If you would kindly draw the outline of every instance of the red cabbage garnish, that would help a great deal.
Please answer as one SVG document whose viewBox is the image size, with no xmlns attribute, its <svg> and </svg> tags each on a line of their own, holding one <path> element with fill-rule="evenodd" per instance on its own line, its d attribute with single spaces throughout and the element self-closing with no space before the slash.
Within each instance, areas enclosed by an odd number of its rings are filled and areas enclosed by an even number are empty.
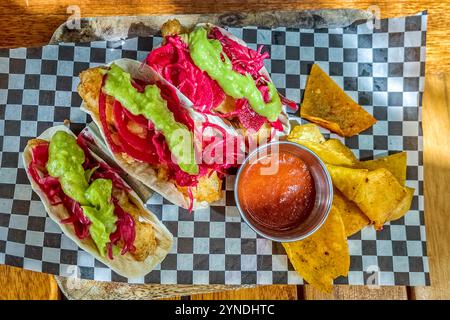
<svg viewBox="0 0 450 320">
<path fill-rule="evenodd" d="M 114 212 L 118 219 L 116 223 L 116 231 L 110 234 L 110 242 L 107 246 L 107 250 L 109 258 L 113 260 L 113 246 L 120 244 L 122 245 L 121 256 L 129 252 L 134 252 L 136 249 L 134 245 L 136 234 L 135 223 L 131 215 L 125 212 L 119 204 L 119 202 L 116 198 L 112 198 L 115 207 Z"/>
<path fill-rule="evenodd" d="M 90 222 L 87 217 L 83 213 L 80 204 L 71 198 L 64 194 L 58 179 L 50 176 L 47 171 L 45 166 L 48 160 L 48 154 L 49 142 L 44 142 L 35 146 L 31 149 L 32 159 L 28 168 L 28 171 L 35 182 L 46 196 L 52 206 L 62 204 L 70 214 L 70 217 L 61 221 L 63 223 L 72 223 L 76 234 L 78 238 L 83 239 L 89 235 L 89 229 L 88 229 Z"/>
<path fill-rule="evenodd" d="M 156 151 L 153 145 L 148 138 L 148 131 L 144 126 L 143 130 L 145 131 L 145 138 L 140 137 L 128 129 L 128 120 L 126 117 L 125 108 L 122 107 L 120 103 L 116 100 L 113 105 L 113 112 L 114 116 L 115 124 L 119 138 L 123 145 L 127 145 L 126 146 L 127 153 L 130 149 L 134 149 L 140 153 L 138 154 L 143 154 L 143 158 L 147 160 L 141 160 L 151 163 L 157 163 Z"/>
<path fill-rule="evenodd" d="M 63 204 L 66 209 L 69 213 L 69 217 L 61 221 L 61 223 L 66 224 L 73 224 L 74 229 L 76 234 L 79 239 L 84 239 L 90 235 L 89 231 L 89 227 L 91 223 L 89 219 L 85 216 L 81 207 L 79 203 L 63 193 Z"/>
<path fill-rule="evenodd" d="M 259 47 L 257 51 L 242 45 L 223 34 L 217 27 L 214 27 L 209 34 L 210 38 L 216 39 L 221 43 L 223 51 L 231 61 L 233 68 L 233 70 L 242 74 L 249 74 L 254 78 L 258 88 L 263 95 L 265 102 L 271 101 L 270 100 L 267 84 L 268 79 L 263 75 L 259 73 L 264 66 L 264 60 L 270 56 L 267 52 L 262 53 L 263 46 Z M 236 112 L 238 117 L 246 129 L 252 129 L 258 131 L 267 120 L 266 118 L 259 115 L 251 108 L 246 100 L 242 99 L 236 100 Z M 279 94 L 282 103 L 290 108 L 294 112 L 298 110 L 298 105 L 294 102 Z M 283 131 L 282 126 L 276 125 L 270 123 L 275 130 Z M 245 103 L 241 101 L 239 100 L 244 100 Z"/>
<path fill-rule="evenodd" d="M 62 198 L 60 197 L 61 191 L 61 187 L 58 179 L 50 176 L 47 173 L 46 167 L 45 167 L 48 160 L 48 149 L 49 145 L 46 141 L 45 143 L 41 143 L 33 147 L 31 151 L 32 159 L 28 168 L 29 173 L 35 182 L 46 195 L 52 205 L 57 205 L 62 203 Z"/>
<path fill-rule="evenodd" d="M 177 94 L 174 88 L 157 81 L 157 85 L 160 90 L 161 97 L 167 101 L 167 107 L 174 115 L 175 120 L 183 124 L 192 131 L 194 128 L 194 122 L 189 114 L 189 111 L 183 107 L 182 107 Z"/>
<path fill-rule="evenodd" d="M 194 200 L 194 199 L 191 187 L 188 187 L 188 191 L 189 203 L 188 211 L 191 212 L 193 208 Z"/>
<path fill-rule="evenodd" d="M 238 72 L 244 75 L 249 74 L 255 79 L 260 77 L 259 71 L 264 67 L 264 60 L 270 56 L 267 52 L 262 53 L 263 46 L 260 46 L 257 51 L 242 45 L 221 33 L 221 31 L 217 27 L 213 27 L 209 34 L 209 37 L 217 40 L 221 43 L 223 51 L 231 61 L 234 71 Z"/>
<path fill-rule="evenodd" d="M 84 150 L 85 156 L 85 162 L 83 166 L 85 170 L 94 170 L 94 171 L 89 182 L 93 181 L 100 178 L 107 179 L 111 180 L 113 187 L 121 190 L 128 191 L 132 189 L 125 185 L 117 170 L 108 165 L 106 162 L 100 161 L 100 162 L 95 159 L 88 147 L 88 143 L 95 144 L 95 141 L 91 135 L 84 129 L 77 137 L 77 144 Z"/>
<path fill-rule="evenodd" d="M 100 88 L 99 97 L 99 116 L 102 128 L 105 135 L 106 141 L 110 147 L 112 151 L 117 153 L 122 152 L 122 150 L 121 146 L 116 143 L 112 138 L 109 128 L 106 116 L 106 94 L 102 92 L 104 91 Z M 107 77 L 103 77 L 102 85 L 102 89 L 106 78 Z"/>
<path fill-rule="evenodd" d="M 284 129 L 283 130 L 283 125 L 280 119 L 278 119 L 274 122 L 272 122 L 270 123 L 273 128 L 278 131 L 283 131 Z"/>
<path fill-rule="evenodd" d="M 282 104 L 285 105 L 290 108 L 292 112 L 297 112 L 299 108 L 299 107 L 297 103 L 289 99 L 288 99 L 284 96 L 280 94 L 279 94 Z"/>
<path fill-rule="evenodd" d="M 222 103 L 225 98 L 225 94 L 216 81 L 212 80 L 209 76 L 195 65 L 190 56 L 187 44 L 183 42 L 178 35 L 165 37 L 166 43 L 160 47 L 153 50 L 146 58 L 146 63 L 154 69 L 170 83 L 176 87 L 188 98 L 196 105 L 208 111 L 211 111 Z"/>
</svg>

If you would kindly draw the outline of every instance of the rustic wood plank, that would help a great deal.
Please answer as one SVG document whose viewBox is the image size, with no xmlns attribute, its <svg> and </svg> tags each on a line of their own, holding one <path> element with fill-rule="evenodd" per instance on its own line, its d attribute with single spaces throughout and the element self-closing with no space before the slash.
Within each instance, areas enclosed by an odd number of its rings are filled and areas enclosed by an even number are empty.
<svg viewBox="0 0 450 320">
<path fill-rule="evenodd" d="M 366 10 L 375 3 L 371 1 L 342 0 L 338 4 L 333 0 L 273 0 L 269 1 L 249 0 L 245 1 L 225 0 L 215 3 L 187 0 L 160 1 L 156 2 L 141 0 L 132 1 L 120 0 L 110 0 L 100 1 L 86 0 L 78 3 L 82 17 L 116 15 L 143 15 L 167 13 L 198 13 L 236 11 L 251 11 L 292 9 L 343 8 L 354 8 Z M 24 1 L 1 1 L 0 6 L 0 28 L 4 31 L 0 42 L 2 46 L 10 47 L 15 46 L 29 46 L 45 44 L 50 38 L 55 28 L 70 16 L 67 12 L 67 7 L 75 3 L 71 0 L 34 0 L 29 2 L 27 7 Z M 429 21 L 429 30 L 427 38 L 427 70 L 435 72 L 450 70 L 450 51 L 445 49 L 450 47 L 450 37 L 448 37 L 449 15 L 450 3 L 446 1 L 431 0 L 399 1 L 380 0 L 376 2 L 381 11 L 381 17 L 389 17 L 409 15 L 428 9 L 430 14 Z"/>
<path fill-rule="evenodd" d="M 56 300 L 60 299 L 60 293 L 56 282 L 53 276 L 41 273 L 34 272 L 8 266 L 0 265 L 0 300 L 15 299 L 28 300 L 26 299 L 41 300 Z"/>
<path fill-rule="evenodd" d="M 253 288 L 244 289 L 229 291 L 217 292 L 204 294 L 192 295 L 190 300 L 263 300 L 267 299 L 284 300 L 297 300 L 297 287 L 294 285 L 272 285 L 270 286 L 260 286 Z"/>
<path fill-rule="evenodd" d="M 331 294 L 327 294 L 319 291 L 309 285 L 304 285 L 304 296 L 305 300 L 387 300 L 407 300 L 408 298 L 406 287 L 402 286 L 382 287 L 354 286 L 345 286 L 343 285 L 335 286 Z"/>
<path fill-rule="evenodd" d="M 73 279 L 62 277 L 55 277 L 60 289 L 67 299 L 72 300 L 98 300 L 102 299 L 109 300 L 116 300 L 120 299 L 127 300 L 133 299 L 138 300 L 172 299 L 178 299 L 193 294 L 199 294 L 223 291 L 228 290 L 237 290 L 245 287 L 250 288 L 255 286 L 221 285 L 180 285 L 142 284 L 132 284 L 101 281 L 97 281 L 81 279 Z"/>
<path fill-rule="evenodd" d="M 428 253 L 430 262 L 431 281 L 432 287 L 416 288 L 411 289 L 411 298 L 416 299 L 450 299 L 450 243 L 448 201 L 450 190 L 450 74 L 439 75 L 427 76 L 425 88 L 423 115 L 424 147 L 424 173 L 425 215 Z"/>
<path fill-rule="evenodd" d="M 160 300 L 180 300 L 183 298 L 180 296 L 173 296 L 175 297 L 171 297 L 159 299 Z"/>
</svg>

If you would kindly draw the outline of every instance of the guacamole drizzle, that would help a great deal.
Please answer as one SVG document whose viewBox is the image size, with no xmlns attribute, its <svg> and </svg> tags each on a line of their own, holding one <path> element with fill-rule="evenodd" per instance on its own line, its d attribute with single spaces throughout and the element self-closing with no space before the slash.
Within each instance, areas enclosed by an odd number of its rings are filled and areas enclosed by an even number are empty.
<svg viewBox="0 0 450 320">
<path fill-rule="evenodd" d="M 87 205 L 89 203 L 85 196 L 85 192 L 89 185 L 86 179 L 83 164 L 85 160 L 84 152 L 78 145 L 74 137 L 63 131 L 58 131 L 53 136 L 50 142 L 49 149 L 49 158 L 46 166 L 47 170 L 51 176 L 59 178 L 60 183 L 63 191 L 67 195 L 78 202 L 82 205 Z"/>
<path fill-rule="evenodd" d="M 276 121 L 282 110 L 282 104 L 276 89 L 272 82 L 267 83 L 271 100 L 266 104 L 262 95 L 258 89 L 253 78 L 249 74 L 243 75 L 233 70 L 231 61 L 222 50 L 222 46 L 218 40 L 208 39 L 206 29 L 202 27 L 196 27 L 189 35 L 189 47 L 190 55 L 197 67 L 204 71 L 219 84 L 226 94 L 231 96 L 236 99 L 246 98 L 253 110 L 260 115 L 265 117 L 272 122 Z"/>
<path fill-rule="evenodd" d="M 89 179 L 91 172 L 85 171 L 83 167 L 85 156 L 83 149 L 77 143 L 75 138 L 71 135 L 63 131 L 58 131 L 53 136 L 50 142 L 49 149 L 49 157 L 46 167 L 50 176 L 58 178 L 64 193 L 71 198 L 80 203 L 84 213 L 90 220 L 89 232 L 101 255 L 104 256 L 106 252 L 106 246 L 110 241 L 109 236 L 116 228 L 117 217 L 114 213 L 114 206 L 111 200 L 112 188 L 112 181 L 108 179 L 96 179 L 89 186 Z"/>
</svg>

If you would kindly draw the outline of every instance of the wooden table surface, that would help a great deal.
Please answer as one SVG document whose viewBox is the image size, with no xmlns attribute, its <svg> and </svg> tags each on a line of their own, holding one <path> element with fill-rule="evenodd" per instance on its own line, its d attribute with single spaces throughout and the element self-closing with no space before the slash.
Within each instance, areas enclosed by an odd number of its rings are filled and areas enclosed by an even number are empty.
<svg viewBox="0 0 450 320">
<path fill-rule="evenodd" d="M 208 1 L 182 0 L 153 1 L 143 0 L 7 0 L 0 2 L 0 28 L 3 32 L 0 38 L 0 47 L 9 47 L 42 45 L 48 42 L 55 28 L 68 19 L 67 6 L 76 4 L 81 8 L 81 17 L 116 15 L 143 15 L 169 13 L 201 13 L 231 11 L 251 11 L 277 9 L 353 8 L 366 10 L 371 5 L 379 6 L 382 18 L 410 15 L 426 9 L 429 14 L 427 38 L 427 52 L 426 79 L 423 114 L 424 150 L 424 171 L 425 213 L 428 251 L 430 262 L 431 287 L 390 287 L 372 288 L 360 286 L 335 286 L 332 295 L 325 295 L 308 286 L 263 286 L 251 289 L 196 295 L 191 296 L 191 299 L 450 299 L 450 215 L 446 198 L 450 193 L 450 49 L 450 0 L 414 1 L 399 0 L 367 1 L 343 0 L 338 1 L 326 0 L 306 0 L 298 1 L 276 0 L 222 0 L 215 4 Z M 61 295 L 52 276 L 0 265 L 0 299 L 59 299 Z"/>
</svg>

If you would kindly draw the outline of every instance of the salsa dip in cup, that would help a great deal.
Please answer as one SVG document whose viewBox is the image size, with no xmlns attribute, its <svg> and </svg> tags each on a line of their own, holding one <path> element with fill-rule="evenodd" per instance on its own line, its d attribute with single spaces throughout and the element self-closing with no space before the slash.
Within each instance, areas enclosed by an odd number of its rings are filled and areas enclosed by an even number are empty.
<svg viewBox="0 0 450 320">
<path fill-rule="evenodd" d="M 324 164 L 314 152 L 299 144 L 283 141 L 276 141 L 261 146 L 254 150 L 244 161 L 237 174 L 234 193 L 237 207 L 244 221 L 258 234 L 268 239 L 278 242 L 290 242 L 304 239 L 319 229 L 326 219 L 331 207 L 333 196 L 333 190 L 331 178 Z"/>
</svg>

